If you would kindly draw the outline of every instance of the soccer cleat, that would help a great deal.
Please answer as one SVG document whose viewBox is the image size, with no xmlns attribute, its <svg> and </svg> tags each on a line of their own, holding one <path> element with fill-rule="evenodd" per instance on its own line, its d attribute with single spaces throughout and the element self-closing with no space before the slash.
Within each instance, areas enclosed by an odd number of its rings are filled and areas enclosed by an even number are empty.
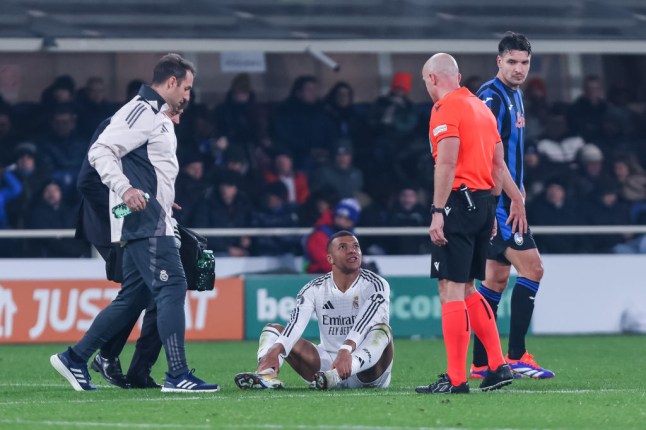
<svg viewBox="0 0 646 430">
<path fill-rule="evenodd" d="M 470 379 L 483 379 L 486 375 L 488 370 L 488 366 L 482 366 L 478 367 L 472 364 L 471 366 L 470 373 Z M 522 378 L 522 375 L 514 373 L 514 379 L 518 379 Z"/>
<path fill-rule="evenodd" d="M 470 379 L 483 379 L 486 375 L 488 370 L 488 366 L 481 366 L 479 367 L 472 364 L 470 370 Z"/>
<path fill-rule="evenodd" d="M 162 392 L 189 392 L 193 393 L 198 392 L 217 392 L 220 388 L 218 384 L 210 384 L 193 375 L 195 368 L 177 377 L 173 378 L 167 373 L 166 379 L 161 389 Z"/>
<path fill-rule="evenodd" d="M 512 383 L 514 376 L 513 372 L 508 364 L 504 364 L 499 366 L 496 370 L 489 370 L 486 374 L 483 381 L 479 387 L 482 391 L 490 391 L 502 388 L 503 387 Z"/>
<path fill-rule="evenodd" d="M 415 392 L 423 394 L 467 394 L 471 391 L 467 382 L 465 382 L 457 386 L 452 385 L 450 379 L 446 373 L 444 374 L 440 374 L 438 380 L 427 386 L 419 386 L 415 388 Z"/>
<path fill-rule="evenodd" d="M 86 363 L 73 361 L 70 355 L 70 347 L 65 352 L 52 355 L 50 358 L 50 363 L 72 386 L 77 391 L 87 391 L 96 390 L 97 388 L 90 383 L 91 379 L 89 373 Z"/>
<path fill-rule="evenodd" d="M 340 383 L 341 379 L 336 368 L 328 371 L 320 371 L 315 374 L 314 385 L 317 390 L 323 390 L 334 389 Z"/>
<path fill-rule="evenodd" d="M 242 390 L 251 389 L 261 390 L 268 389 L 281 389 L 285 388 L 282 381 L 273 375 L 266 375 L 248 372 L 250 373 L 240 373 L 234 376 L 234 383 Z"/>
<path fill-rule="evenodd" d="M 128 381 L 123 374 L 119 358 L 109 359 L 104 357 L 98 352 L 91 364 L 91 368 L 97 372 L 99 372 L 106 381 L 111 384 L 124 389 L 130 388 Z"/>
<path fill-rule="evenodd" d="M 153 388 L 157 389 L 161 388 L 161 385 L 157 383 L 150 375 L 129 375 L 127 376 L 127 380 L 131 388 L 140 389 L 151 389 Z"/>
<path fill-rule="evenodd" d="M 511 360 L 507 354 L 506 360 L 514 373 L 518 375 L 525 376 L 535 379 L 547 379 L 555 377 L 555 373 L 547 369 L 540 367 L 536 362 L 533 355 L 526 351 L 520 359 L 516 360 Z"/>
</svg>

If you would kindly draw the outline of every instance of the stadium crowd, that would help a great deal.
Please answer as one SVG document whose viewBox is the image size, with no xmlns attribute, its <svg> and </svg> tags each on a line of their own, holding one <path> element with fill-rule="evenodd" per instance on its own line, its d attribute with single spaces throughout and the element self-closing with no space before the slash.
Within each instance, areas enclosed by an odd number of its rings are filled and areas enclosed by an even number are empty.
<svg viewBox="0 0 646 430">
<path fill-rule="evenodd" d="M 414 104 L 409 97 L 413 76 L 399 71 L 393 77 L 389 92 L 370 103 L 355 103 L 352 85 L 339 81 L 323 96 L 315 76 L 297 77 L 287 98 L 280 102 L 259 101 L 247 74 L 235 75 L 224 100 L 213 108 L 192 99 L 177 128 L 180 173 L 176 183 L 176 202 L 183 208 L 174 215 L 182 225 L 201 228 L 310 227 L 326 233 L 358 226 L 429 226 L 430 192 L 433 188 L 433 165 L 428 137 L 429 103 Z M 524 87 L 527 140 L 524 157 L 528 220 L 532 226 L 646 224 L 646 120 L 630 106 L 629 88 L 619 84 L 609 86 L 606 99 L 603 81 L 592 75 L 584 79 L 582 95 L 572 103 L 550 101 L 545 83 L 539 78 L 530 78 Z M 75 179 L 97 125 L 124 103 L 108 101 L 103 78 L 93 77 L 80 89 L 69 76 L 61 76 L 42 92 L 41 102 L 9 104 L 0 99 L 0 229 L 74 229 L 80 200 Z M 536 240 L 542 253 L 646 253 L 646 237 L 619 235 L 537 235 Z M 211 238 L 209 245 L 220 256 L 307 254 L 307 242 L 303 237 Z M 0 257 L 79 257 L 90 255 L 89 245 L 73 239 L 1 239 Z M 429 252 L 429 237 L 364 237 L 364 254 L 414 254 Z M 133 98 L 142 82 L 133 80 L 128 86 L 126 100 Z M 482 82 L 474 76 L 464 81 L 474 93 Z"/>
</svg>

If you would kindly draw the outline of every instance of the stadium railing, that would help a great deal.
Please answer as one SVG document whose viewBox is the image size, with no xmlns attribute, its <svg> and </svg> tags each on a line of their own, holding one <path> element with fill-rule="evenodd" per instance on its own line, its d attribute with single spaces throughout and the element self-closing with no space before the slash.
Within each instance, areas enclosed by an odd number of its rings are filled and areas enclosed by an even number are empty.
<svg viewBox="0 0 646 430">
<path fill-rule="evenodd" d="M 574 225 L 572 226 L 531 226 L 532 233 L 537 235 L 548 234 L 584 235 L 589 234 L 646 234 L 646 225 L 630 225 L 586 226 Z M 234 229 L 212 228 L 194 228 L 196 232 L 207 237 L 232 237 L 249 236 L 253 237 L 268 236 L 308 235 L 312 230 L 311 226 L 303 228 L 238 228 Z M 50 229 L 22 230 L 0 230 L 0 239 L 13 238 L 23 239 L 46 238 L 74 238 L 74 229 Z M 358 236 L 428 236 L 428 227 L 358 227 L 354 230 Z"/>
</svg>

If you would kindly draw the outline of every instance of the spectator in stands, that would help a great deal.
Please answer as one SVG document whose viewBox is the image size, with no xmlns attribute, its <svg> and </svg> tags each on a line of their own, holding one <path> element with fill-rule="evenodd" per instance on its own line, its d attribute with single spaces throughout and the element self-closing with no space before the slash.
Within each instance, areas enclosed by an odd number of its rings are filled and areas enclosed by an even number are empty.
<svg viewBox="0 0 646 430">
<path fill-rule="evenodd" d="M 330 119 L 335 132 L 335 139 L 345 138 L 351 140 L 357 148 L 362 148 L 366 142 L 367 134 L 367 125 L 364 119 L 356 110 L 354 104 L 354 90 L 348 83 L 341 81 L 335 84 L 329 91 L 324 100 L 325 110 Z"/>
<path fill-rule="evenodd" d="M 19 181 L 15 176 L 11 168 L 0 167 L 0 230 L 8 229 L 13 227 L 10 222 L 7 205 L 21 193 L 21 186 Z M 0 257 L 20 257 L 21 251 L 20 247 L 24 241 L 13 239 L 0 239 Z"/>
<path fill-rule="evenodd" d="M 293 155 L 294 164 L 297 169 L 308 171 L 312 170 L 329 156 L 330 146 L 334 139 L 334 132 L 319 96 L 319 83 L 313 76 L 300 76 L 294 81 L 289 96 L 285 101 L 278 105 L 273 115 L 271 127 L 273 140 L 276 145 L 283 146 L 290 150 Z"/>
<path fill-rule="evenodd" d="M 191 120 L 190 129 L 183 128 L 181 137 L 178 135 L 178 146 L 177 153 L 178 157 L 191 156 L 197 152 L 201 154 L 205 163 L 205 170 L 212 173 L 213 170 L 222 167 L 224 163 L 224 153 L 229 145 L 228 141 L 225 136 L 220 139 L 216 132 L 211 110 L 205 105 L 196 105 L 193 109 L 190 119 Z M 181 123 L 184 124 L 184 117 Z"/>
<path fill-rule="evenodd" d="M 298 227 L 298 216 L 295 204 L 288 202 L 287 198 L 288 192 L 287 188 L 281 181 L 275 181 L 265 186 L 262 191 L 261 206 L 258 210 L 253 211 L 251 215 L 251 227 L 262 228 L 269 228 Z M 253 254 L 262 256 L 273 255 L 295 254 L 301 252 L 301 238 L 298 236 L 277 235 L 279 236 L 260 236 L 253 239 Z"/>
<path fill-rule="evenodd" d="M 10 108 L 2 106 L 4 107 L 0 107 L 0 167 L 4 167 L 13 163 L 13 156 L 15 148 L 20 141 L 20 137 L 14 126 L 12 115 Z"/>
<path fill-rule="evenodd" d="M 575 196 L 581 200 L 585 200 L 592 194 L 598 193 L 600 186 L 611 179 L 609 174 L 605 171 L 604 164 L 604 156 L 602 152 L 596 145 L 588 143 L 583 146 L 578 152 L 577 157 L 577 161 L 578 169 L 574 172 L 572 180 L 572 186 Z"/>
<path fill-rule="evenodd" d="M 216 185 L 208 189 L 195 208 L 190 225 L 194 227 L 205 228 L 246 228 L 250 225 L 249 221 L 251 210 L 251 205 L 248 199 L 239 189 L 239 185 L 242 179 L 239 173 L 231 171 L 225 171 L 220 174 Z M 222 237 L 214 238 L 210 237 L 208 241 L 209 249 L 213 250 L 215 255 L 226 256 L 248 256 L 251 243 L 250 237 Z"/>
<path fill-rule="evenodd" d="M 284 184 L 288 192 L 287 199 L 288 202 L 298 204 L 304 204 L 310 193 L 309 185 L 307 177 L 303 172 L 294 170 L 292 157 L 288 150 L 282 149 L 278 149 L 274 153 L 272 169 L 265 172 L 264 177 L 265 183 L 270 184 L 276 182 L 280 182 Z"/>
<path fill-rule="evenodd" d="M 268 119 L 265 111 L 256 99 L 256 95 L 251 86 L 250 76 L 244 72 L 235 76 L 227 93 L 225 101 L 215 107 L 215 122 L 217 126 L 217 135 L 226 137 L 232 144 L 236 144 L 246 148 L 251 152 L 251 147 L 263 143 L 266 147 L 268 136 Z"/>
<path fill-rule="evenodd" d="M 78 117 L 78 132 L 81 137 L 89 142 L 89 140 L 100 123 L 104 120 L 112 115 L 116 110 L 114 105 L 108 102 L 106 95 L 105 83 L 103 78 L 95 76 L 88 78 L 85 86 L 77 93 Z"/>
<path fill-rule="evenodd" d="M 29 210 L 40 197 L 40 193 L 45 185 L 50 179 L 51 174 L 45 166 L 38 154 L 36 145 L 31 142 L 21 142 L 16 148 L 13 154 L 13 158 L 15 162 L 13 172 L 21 184 L 22 192 L 13 200 L 7 204 L 7 212 L 9 216 L 10 224 L 15 228 L 25 228 L 25 218 L 28 214 Z"/>
<path fill-rule="evenodd" d="M 46 114 L 50 109 L 60 104 L 64 104 L 73 103 L 76 84 L 72 77 L 68 75 L 61 75 L 56 78 L 53 83 L 44 90 L 41 95 L 41 104 L 45 109 Z"/>
<path fill-rule="evenodd" d="M 629 209 L 627 204 L 619 199 L 617 184 L 612 181 L 607 181 L 602 183 L 596 193 L 590 195 L 583 207 L 582 214 L 585 225 L 626 225 L 630 224 L 629 217 Z M 624 242 L 631 237 L 631 235 L 617 234 L 601 234 L 597 235 L 589 234 L 582 237 L 584 245 L 583 251 L 587 253 L 612 253 L 615 246 Z"/>
<path fill-rule="evenodd" d="M 412 74 L 404 72 L 396 72 L 392 79 L 390 90 L 387 94 L 379 97 L 371 107 L 369 114 L 369 123 L 372 128 L 373 143 L 378 161 L 387 164 L 393 154 L 413 137 L 418 124 L 418 116 L 414 105 L 408 96 L 412 85 Z"/>
<path fill-rule="evenodd" d="M 354 199 L 342 199 L 336 206 L 333 211 L 326 211 L 314 226 L 314 231 L 308 235 L 305 241 L 304 260 L 307 273 L 326 273 L 331 271 L 332 267 L 326 251 L 326 245 L 329 238 L 335 233 L 342 230 L 353 231 L 356 224 L 358 223 L 361 210 L 358 202 Z"/>
<path fill-rule="evenodd" d="M 397 196 L 397 200 L 392 210 L 388 212 L 389 217 L 387 222 L 388 226 L 397 227 L 424 227 L 429 226 L 431 221 L 429 211 L 424 207 L 420 203 L 415 187 L 411 185 L 405 185 L 400 188 Z M 389 247 L 389 253 L 396 254 L 409 254 L 414 255 L 430 253 L 430 243 L 427 238 L 415 236 L 398 236 L 393 238 Z"/>
<path fill-rule="evenodd" d="M 34 229 L 70 229 L 75 228 L 77 216 L 76 210 L 63 201 L 61 188 L 57 182 L 50 181 L 43 188 L 39 198 L 27 217 L 26 227 Z M 89 256 L 89 245 L 76 239 L 36 239 L 29 241 L 27 255 L 33 257 L 74 257 Z"/>
<path fill-rule="evenodd" d="M 646 202 L 646 173 L 633 154 L 625 153 L 616 158 L 613 163 L 613 170 L 614 178 L 619 185 L 619 195 L 622 200 L 631 204 L 638 202 Z"/>
<path fill-rule="evenodd" d="M 66 198 L 74 197 L 76 180 L 82 161 L 86 154 L 87 142 L 79 136 L 76 130 L 77 116 L 71 105 L 58 105 L 51 116 L 49 131 L 38 140 L 38 150 L 51 168 L 53 177 L 60 185 Z"/>
<path fill-rule="evenodd" d="M 608 94 L 608 110 L 605 115 L 610 114 L 620 126 L 624 135 L 631 138 L 636 135 L 639 125 L 639 114 L 629 106 L 634 94 L 634 88 L 630 87 L 624 82 L 616 82 L 610 86 Z"/>
<path fill-rule="evenodd" d="M 306 201 L 299 208 L 299 221 L 301 226 L 306 227 L 312 227 L 327 212 L 334 208 L 338 202 L 339 198 L 334 189 L 329 186 L 327 186 L 317 191 L 310 193 Z"/>
<path fill-rule="evenodd" d="M 550 110 L 547 116 L 543 136 L 538 140 L 537 149 L 547 162 L 551 163 L 551 168 L 556 169 L 561 173 L 571 170 L 576 159 L 577 152 L 584 146 L 585 142 L 581 136 L 572 133 L 568 128 L 565 106 L 561 104 L 555 104 Z"/>
<path fill-rule="evenodd" d="M 585 141 L 592 142 L 601 134 L 601 127 L 603 116 L 607 109 L 608 105 L 606 101 L 601 80 L 598 76 L 593 75 L 589 75 L 585 77 L 583 84 L 583 94 L 577 98 L 568 111 L 568 122 L 571 130 L 582 137 Z"/>
<path fill-rule="evenodd" d="M 353 165 L 353 147 L 351 141 L 346 139 L 342 139 L 337 142 L 335 146 L 333 163 L 321 167 L 314 172 L 311 176 L 311 190 L 318 190 L 326 186 L 331 186 L 342 199 L 347 198 L 357 198 L 362 190 L 364 184 L 363 179 L 363 173 Z"/>
<path fill-rule="evenodd" d="M 545 183 L 550 174 L 549 169 L 545 167 L 542 156 L 538 152 L 535 145 L 529 145 L 525 147 L 523 175 L 524 179 L 525 203 L 529 204 L 537 195 L 541 194 L 544 189 Z"/>
<path fill-rule="evenodd" d="M 529 223 L 533 225 L 546 226 L 557 226 L 561 225 L 568 226 L 581 224 L 574 203 L 567 194 L 567 185 L 560 177 L 553 177 L 547 183 L 543 195 L 537 197 L 527 209 L 527 218 Z M 575 236 L 546 234 L 536 235 L 536 241 L 539 248 L 544 253 L 576 253 L 579 249 L 579 239 Z"/>
<path fill-rule="evenodd" d="M 630 120 L 627 113 L 610 104 L 602 117 L 601 132 L 594 141 L 601 149 L 606 154 L 613 154 L 619 152 L 633 152 L 642 159 L 646 159 L 646 149 L 644 140 L 635 133 L 630 131 L 630 127 L 634 130 L 637 126 L 638 122 L 637 118 L 631 127 L 628 124 Z"/>
<path fill-rule="evenodd" d="M 173 215 L 178 222 L 183 225 L 187 225 L 197 204 L 201 200 L 209 185 L 205 177 L 204 164 L 202 157 L 199 153 L 193 153 L 191 154 L 185 154 L 180 160 L 181 168 L 175 183 L 175 201 L 182 209 L 174 212 Z"/>
<path fill-rule="evenodd" d="M 9 223 L 9 218 L 7 214 L 6 206 L 8 202 L 16 198 L 21 193 L 22 189 L 21 183 L 13 171 L 14 167 L 6 168 L 2 167 L 0 170 L 1 177 L 0 186 L 0 229 L 7 229 L 11 227 Z"/>
<path fill-rule="evenodd" d="M 71 106 L 72 110 L 76 113 L 76 107 L 74 103 L 74 99 L 76 84 L 72 77 L 68 75 L 61 75 L 56 78 L 53 83 L 43 90 L 41 94 L 40 104 L 34 107 L 24 119 L 27 123 L 23 125 L 23 129 L 32 133 L 29 137 L 43 134 L 47 131 L 52 113 L 61 105 Z"/>
<path fill-rule="evenodd" d="M 258 201 L 259 193 L 264 183 L 259 171 L 251 168 L 249 161 L 248 155 L 244 149 L 237 145 L 230 145 L 224 155 L 225 164 L 221 168 L 215 171 L 215 179 L 217 182 L 219 175 L 223 172 L 234 172 L 238 174 L 240 178 L 238 184 L 238 188 L 250 201 L 254 206 Z"/>
</svg>

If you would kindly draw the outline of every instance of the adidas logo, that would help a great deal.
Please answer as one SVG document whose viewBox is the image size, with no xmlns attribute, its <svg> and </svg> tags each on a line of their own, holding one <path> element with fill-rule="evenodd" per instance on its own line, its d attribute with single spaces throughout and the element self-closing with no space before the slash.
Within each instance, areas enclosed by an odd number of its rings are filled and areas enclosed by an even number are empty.
<svg viewBox="0 0 646 430">
<path fill-rule="evenodd" d="M 192 390 L 197 384 L 191 381 L 185 379 L 176 385 L 177 388 L 181 388 L 187 390 Z"/>
<path fill-rule="evenodd" d="M 335 309 L 332 303 L 328 300 L 323 306 L 322 309 L 330 310 L 331 309 Z"/>
</svg>

